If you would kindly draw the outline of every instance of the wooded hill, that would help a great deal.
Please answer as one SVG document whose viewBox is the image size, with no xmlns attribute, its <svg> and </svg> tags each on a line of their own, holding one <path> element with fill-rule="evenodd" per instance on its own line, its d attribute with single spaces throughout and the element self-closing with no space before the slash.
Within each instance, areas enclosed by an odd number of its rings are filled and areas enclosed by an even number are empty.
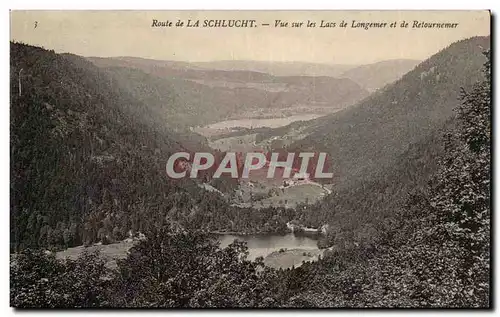
<svg viewBox="0 0 500 317">
<path fill-rule="evenodd" d="M 382 88 L 386 85 L 394 82 L 410 71 L 422 61 L 407 59 L 395 59 L 393 60 L 388 60 L 360 66 L 347 70 L 340 75 L 339 78 L 348 78 L 354 81 L 370 91 Z"/>
<path fill-rule="evenodd" d="M 291 150 L 328 152 L 334 174 L 333 183 L 333 192 L 315 205 L 306 207 L 298 216 L 301 223 L 313 227 L 329 224 L 329 234 L 322 243 L 326 246 L 359 243 L 364 239 L 370 244 L 376 244 L 378 234 L 387 229 L 395 212 L 403 207 L 409 198 L 422 190 L 436 171 L 438 161 L 445 155 L 444 136 L 456 133 L 456 109 L 462 88 L 467 90 L 484 78 L 482 67 L 486 60 L 483 51 L 489 47 L 489 37 L 476 37 L 455 43 L 423 62 L 395 83 L 373 94 L 358 104 L 338 113 L 306 122 L 297 122 L 289 126 L 262 132 L 263 138 L 286 133 L 291 129 L 305 128 L 308 137 L 289 146 Z"/>
<path fill-rule="evenodd" d="M 161 203 L 173 188 L 160 174 L 164 169 L 164 160 L 175 150 L 203 148 L 196 140 L 191 142 L 184 136 L 178 135 L 164 124 L 159 124 L 154 115 L 147 107 L 113 84 L 109 76 L 87 61 L 74 55 L 61 55 L 36 47 L 11 42 L 11 245 L 17 248 L 26 245 L 50 245 L 63 240 L 70 245 L 82 243 L 81 226 L 83 217 L 104 208 L 113 208 L 115 213 L 133 209 L 139 200 L 150 206 Z"/>
<path fill-rule="evenodd" d="M 423 62 L 396 82 L 374 93 L 356 105 L 331 115 L 319 118 L 310 122 L 306 131 L 309 135 L 291 146 L 290 148 L 307 151 L 311 150 L 328 152 L 332 160 L 331 164 L 336 184 L 341 185 L 355 179 L 361 179 L 381 166 L 389 166 L 413 144 L 418 142 L 429 136 L 436 129 L 442 127 L 445 122 L 454 116 L 453 110 L 458 102 L 458 97 L 462 88 L 466 89 L 482 78 L 481 68 L 485 60 L 482 51 L 489 49 L 489 37 L 476 37 L 454 43 Z"/>
<path fill-rule="evenodd" d="M 109 84 L 107 76 L 78 57 L 60 55 L 30 46 L 11 43 L 11 243 L 22 251 L 11 257 L 10 301 L 13 307 L 268 307 L 434 307 L 491 308 L 490 228 L 491 194 L 491 80 L 489 57 L 475 71 L 462 63 L 470 76 L 477 74 L 478 80 L 469 88 L 457 92 L 455 107 L 451 106 L 451 94 L 444 99 L 429 85 L 415 95 L 413 88 L 401 84 L 402 92 L 389 87 L 389 97 L 396 96 L 409 107 L 409 113 L 421 124 L 427 122 L 415 113 L 420 104 L 407 104 L 405 97 L 432 104 L 421 105 L 442 121 L 434 126 L 422 126 L 422 134 L 406 141 L 418 140 L 405 146 L 382 139 L 395 156 L 386 161 L 375 155 L 371 171 L 342 184 L 354 186 L 338 189 L 320 205 L 296 213 L 280 209 L 236 210 L 228 208 L 224 201 L 190 185 L 165 182 L 158 171 L 162 164 L 154 158 L 166 148 L 176 149 L 177 136 L 166 128 L 155 130 L 150 125 L 138 103 Z M 329 219 L 328 241 L 334 244 L 319 261 L 286 270 L 264 268 L 262 258 L 247 262 L 247 247 L 239 241 L 222 250 L 214 238 L 193 229 L 221 227 L 238 230 L 267 226 L 271 232 L 290 219 L 314 220 L 316 214 Z M 147 234 L 118 265 L 118 269 L 111 272 L 97 255 L 84 254 L 77 260 L 58 260 L 43 249 L 58 245 L 109 239 L 118 239 L 127 229 Z M 479 44 L 483 48 L 487 38 L 476 38 L 451 45 L 456 55 L 441 52 L 447 61 L 476 59 L 470 53 Z M 447 102 L 455 115 L 445 116 L 426 94 Z M 361 117 L 351 114 L 359 131 L 365 131 L 362 125 L 377 126 L 361 120 L 368 110 L 362 106 Z M 375 114 L 388 109 L 375 102 Z M 456 68 L 457 78 L 446 78 L 451 82 L 461 78 L 469 85 Z M 392 100 L 375 95 L 373 101 Z M 402 120 L 402 110 L 393 116 Z M 27 246 L 41 248 L 32 252 Z M 442 88 L 451 87 L 438 81 Z M 17 83 L 21 77 L 21 93 Z M 405 127 L 411 125 L 406 117 Z"/>
</svg>

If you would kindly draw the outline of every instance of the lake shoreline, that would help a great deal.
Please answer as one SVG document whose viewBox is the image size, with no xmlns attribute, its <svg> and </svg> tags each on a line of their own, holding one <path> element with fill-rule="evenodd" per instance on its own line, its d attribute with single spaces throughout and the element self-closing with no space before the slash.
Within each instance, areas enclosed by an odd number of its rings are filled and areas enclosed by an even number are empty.
<svg viewBox="0 0 500 317">
<path fill-rule="evenodd" d="M 286 230 L 288 231 L 280 232 L 238 232 L 230 231 L 226 232 L 222 231 L 210 231 L 211 234 L 219 235 L 223 236 L 224 235 L 229 235 L 245 237 L 256 236 L 285 236 L 289 234 L 292 234 L 297 237 L 307 237 L 315 240 L 319 240 L 322 235 L 322 232 L 310 231 L 302 231 Z"/>
</svg>

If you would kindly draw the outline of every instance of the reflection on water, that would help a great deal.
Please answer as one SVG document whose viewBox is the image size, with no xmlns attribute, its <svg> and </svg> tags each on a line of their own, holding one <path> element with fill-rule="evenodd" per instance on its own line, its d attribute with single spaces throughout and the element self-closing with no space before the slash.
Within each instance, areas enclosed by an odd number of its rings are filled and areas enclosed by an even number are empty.
<svg viewBox="0 0 500 317">
<path fill-rule="evenodd" d="M 240 236 L 227 234 L 219 236 L 220 246 L 222 247 L 226 247 L 236 239 L 247 242 L 249 254 L 248 259 L 253 260 L 259 256 L 265 257 L 269 254 L 275 251 L 278 251 L 283 248 L 286 249 L 318 249 L 316 240 L 306 236 L 296 236 L 291 233 L 284 235 L 250 235 Z"/>
</svg>

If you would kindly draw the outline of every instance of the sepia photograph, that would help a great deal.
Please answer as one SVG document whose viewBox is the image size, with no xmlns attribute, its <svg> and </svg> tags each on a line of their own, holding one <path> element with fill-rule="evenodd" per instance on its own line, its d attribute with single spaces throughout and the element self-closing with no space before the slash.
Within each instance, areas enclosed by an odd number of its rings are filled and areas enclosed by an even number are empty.
<svg viewBox="0 0 500 317">
<path fill-rule="evenodd" d="M 492 152 L 491 30 L 492 14 L 489 10 L 445 11 L 331 11 L 90 10 L 10 10 L 9 62 L 10 220 L 9 254 L 10 306 L 16 309 L 171 308 L 492 308 L 491 226 Z"/>
</svg>

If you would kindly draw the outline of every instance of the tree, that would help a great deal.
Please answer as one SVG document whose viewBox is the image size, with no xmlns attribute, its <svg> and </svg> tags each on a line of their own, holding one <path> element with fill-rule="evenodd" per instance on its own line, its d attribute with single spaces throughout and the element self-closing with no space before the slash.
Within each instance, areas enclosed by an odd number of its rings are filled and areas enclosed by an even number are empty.
<svg viewBox="0 0 500 317">
<path fill-rule="evenodd" d="M 27 249 L 11 258 L 10 300 L 12 306 L 19 308 L 55 308 L 98 307 L 106 306 L 108 302 L 107 298 L 108 282 L 107 278 L 108 272 L 105 266 L 105 262 L 100 258 L 98 253 L 84 253 L 75 260 L 57 260 L 55 254 L 47 251 Z"/>
<path fill-rule="evenodd" d="M 118 262 L 119 270 L 114 288 L 117 293 L 113 306 L 139 307 L 257 307 L 264 297 L 272 297 L 262 281 L 263 264 L 262 260 L 255 262 L 247 260 L 248 251 L 245 243 L 237 241 L 221 250 L 213 236 L 200 232 L 180 232 L 174 233 L 162 228 L 154 228 L 147 233 L 145 239 L 131 249 L 128 258 Z"/>
<path fill-rule="evenodd" d="M 438 184 L 433 191 L 433 196 L 430 203 L 439 213 L 446 225 L 446 231 L 452 239 L 458 242 L 461 250 L 456 256 L 460 256 L 460 271 L 459 277 L 464 285 L 460 295 L 463 301 L 474 305 L 487 306 L 489 293 L 490 228 L 491 186 L 490 182 L 491 146 L 491 95 L 490 50 L 484 54 L 487 58 L 484 69 L 485 79 L 475 85 L 471 91 L 462 91 L 462 103 L 458 108 L 458 117 L 460 124 L 454 147 L 450 148 L 442 170 L 437 177 Z"/>
</svg>

